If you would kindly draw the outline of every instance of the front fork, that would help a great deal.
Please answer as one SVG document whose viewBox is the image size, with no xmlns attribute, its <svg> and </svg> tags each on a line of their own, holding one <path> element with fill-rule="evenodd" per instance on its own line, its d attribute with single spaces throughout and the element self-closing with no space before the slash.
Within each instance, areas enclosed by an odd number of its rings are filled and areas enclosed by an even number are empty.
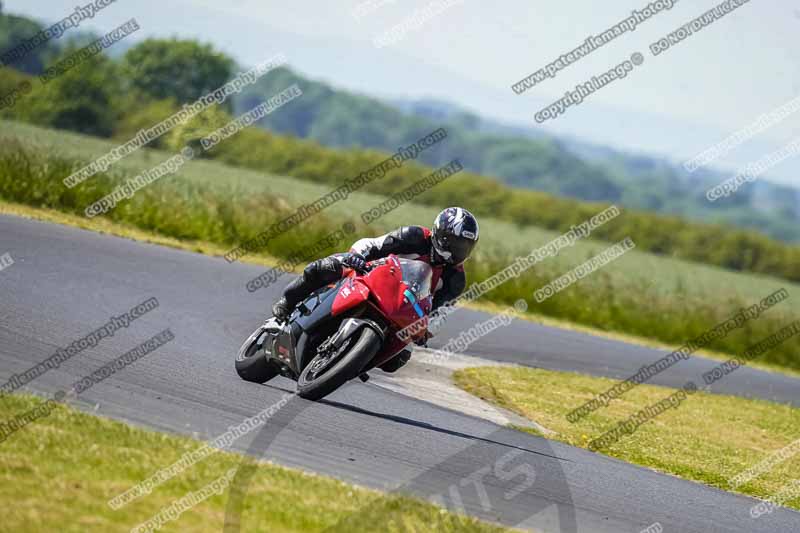
<svg viewBox="0 0 800 533">
<path fill-rule="evenodd" d="M 310 348 L 314 343 L 309 342 L 309 338 L 307 334 L 303 333 L 298 343 L 296 352 L 298 375 L 312 359 L 319 353 L 326 350 L 335 350 L 339 348 L 344 344 L 346 340 L 359 334 L 362 329 L 368 327 L 377 333 L 381 339 L 381 343 L 385 342 L 385 329 L 375 321 L 368 318 L 357 318 L 347 318 L 342 321 L 337 331 L 319 345 L 313 352 Z M 375 367 L 371 363 L 370 368 Z"/>
</svg>

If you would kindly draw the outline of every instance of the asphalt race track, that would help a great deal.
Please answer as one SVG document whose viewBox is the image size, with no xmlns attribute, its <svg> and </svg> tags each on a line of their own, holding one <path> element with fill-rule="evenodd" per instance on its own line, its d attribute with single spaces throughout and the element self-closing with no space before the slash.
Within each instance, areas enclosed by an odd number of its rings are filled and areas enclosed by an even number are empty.
<svg viewBox="0 0 800 533">
<path fill-rule="evenodd" d="M 245 284 L 264 269 L 66 227 L 0 215 L 0 254 L 10 251 L 15 263 L 0 273 L 0 375 L 4 380 L 30 367 L 146 299 L 156 297 L 161 305 L 119 332 L 34 380 L 27 389 L 46 394 L 67 386 L 169 326 L 176 339 L 84 393 L 75 404 L 102 415 L 165 431 L 211 438 L 293 392 L 293 382 L 280 378 L 264 386 L 241 381 L 233 370 L 233 355 L 241 342 L 263 318 L 283 280 L 270 289 L 247 293 Z M 753 520 L 748 511 L 757 501 L 632 466 L 597 454 L 508 429 L 386 390 L 374 384 L 355 382 L 316 404 L 294 397 L 267 424 L 264 430 L 238 440 L 234 447 L 285 464 L 375 488 L 406 491 L 425 498 L 435 496 L 450 507 L 505 524 L 551 532 L 636 532 L 658 521 L 666 532 L 800 532 L 800 513 L 782 509 Z M 624 378 L 664 354 L 657 351 L 516 320 L 513 324 L 482 339 L 467 350 L 475 355 L 540 367 Z M 800 381 L 744 367 L 718 383 L 717 392 L 772 399 L 799 405 Z M 677 386 L 699 377 L 713 362 L 692 358 L 655 377 L 654 383 Z M 433 344 L 433 348 L 487 315 L 470 311 L 458 311 Z"/>
</svg>

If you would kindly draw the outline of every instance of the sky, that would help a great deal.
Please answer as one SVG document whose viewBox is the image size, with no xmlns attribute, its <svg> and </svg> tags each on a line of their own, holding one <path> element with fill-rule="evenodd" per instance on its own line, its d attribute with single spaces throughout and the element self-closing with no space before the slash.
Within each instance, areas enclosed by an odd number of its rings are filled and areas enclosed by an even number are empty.
<svg viewBox="0 0 800 533">
<path fill-rule="evenodd" d="M 648 46 L 719 4 L 719 0 L 679 0 L 630 31 L 519 96 L 511 90 L 511 85 L 631 15 L 649 5 L 650 0 L 591 1 L 506 0 L 488 3 L 475 0 L 366 0 L 289 2 L 268 0 L 118 0 L 81 26 L 102 34 L 134 16 L 142 28 L 132 39 L 172 36 L 195 38 L 210 42 L 245 65 L 258 63 L 281 51 L 300 73 L 338 87 L 385 98 L 431 98 L 455 103 L 485 117 L 629 151 L 664 156 L 679 162 L 713 145 L 767 113 L 800 96 L 800 6 L 796 0 L 752 0 L 655 57 Z M 634 52 L 641 53 L 645 61 L 626 77 L 599 90 L 555 119 L 539 124 L 533 116 L 570 90 L 631 57 Z M 733 171 L 800 137 L 800 111 L 737 148 L 714 165 Z M 87 0 L 5 0 L 5 10 L 52 22 L 61 19 Z M 431 14 L 389 46 L 376 46 L 375 39 L 427 8 Z M 771 170 L 767 179 L 800 186 L 800 159 L 797 155 Z M 358 8 L 372 10 L 357 18 L 354 14 Z"/>
</svg>

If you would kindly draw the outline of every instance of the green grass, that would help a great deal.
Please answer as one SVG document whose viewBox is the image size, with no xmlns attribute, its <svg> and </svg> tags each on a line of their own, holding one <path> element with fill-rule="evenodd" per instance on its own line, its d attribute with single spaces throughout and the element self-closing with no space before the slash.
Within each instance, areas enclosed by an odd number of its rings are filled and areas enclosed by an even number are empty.
<svg viewBox="0 0 800 533">
<path fill-rule="evenodd" d="M 607 247 L 607 243 L 587 240 L 567 249 L 486 295 L 484 301 L 507 305 L 524 296 L 529 302 L 531 312 L 596 328 L 679 345 L 729 317 L 742 306 L 750 305 L 783 286 L 794 296 L 800 286 L 778 279 L 744 274 L 649 254 L 635 250 L 540 305 L 531 299 L 534 291 Z M 221 250 L 249 240 L 302 203 L 308 203 L 328 192 L 328 186 L 231 167 L 212 161 L 192 161 L 175 175 L 160 179 L 102 218 L 172 240 L 203 244 L 208 249 Z M 116 146 L 113 142 L 10 122 L 0 122 L 0 199 L 81 216 L 85 206 L 109 192 L 117 182 L 164 161 L 172 154 L 144 149 L 113 166 L 109 173 L 96 176 L 74 189 L 67 190 L 60 181 L 76 167 Z M 349 220 L 356 226 L 356 235 L 376 235 L 400 225 L 426 223 L 434 218 L 437 208 L 407 204 L 380 220 L 378 224 L 365 227 L 358 214 L 383 200 L 380 196 L 357 192 L 270 243 L 260 257 L 285 257 L 304 248 Z M 552 232 L 482 217 L 482 241 L 468 265 L 468 283 L 481 281 L 509 264 L 514 257 L 524 254 L 558 236 Z M 800 298 L 791 298 L 746 327 L 710 344 L 708 349 L 734 354 L 800 316 Z M 791 339 L 759 362 L 778 368 L 800 369 L 800 339 Z"/>
<path fill-rule="evenodd" d="M 800 437 L 800 409 L 764 401 L 698 392 L 689 396 L 677 408 L 668 410 L 639 427 L 637 431 L 599 452 L 628 462 L 726 490 L 732 490 L 729 480 Z M 481 367 L 457 371 L 454 376 L 455 383 L 468 392 L 533 420 L 554 432 L 549 438 L 588 449 L 588 444 L 636 412 L 669 396 L 675 389 L 650 385 L 637 386 L 618 399 L 573 424 L 566 420 L 567 413 L 617 383 L 613 380 L 572 373 L 526 368 Z M 800 453 L 758 477 L 736 488 L 736 492 L 765 499 L 776 493 L 789 481 L 800 477 Z M 800 510 L 800 497 L 785 505 Z"/>
<path fill-rule="evenodd" d="M 49 532 L 128 531 L 192 491 L 197 491 L 240 464 L 241 456 L 225 452 L 214 454 L 155 489 L 151 493 L 115 511 L 106 502 L 175 461 L 185 452 L 197 449 L 201 442 L 136 428 L 115 421 L 86 414 L 64 405 L 56 408 L 49 416 L 38 420 L 12 435 L 0 445 L 0 502 L 4 503 L 1 531 Z M 478 533 L 500 532 L 508 530 L 469 518 L 448 513 L 430 504 L 404 496 L 386 495 L 328 478 L 260 462 L 255 464 L 241 519 L 242 531 L 299 532 L 326 531 L 389 531 L 391 522 L 407 525 L 405 531 L 462 531 Z M 160 531 L 192 532 L 221 531 L 230 487 L 221 494 L 213 496 L 165 525 Z M 11 395 L 0 402 L 0 419 L 6 420 L 41 403 L 40 399 L 22 395 Z"/>
</svg>

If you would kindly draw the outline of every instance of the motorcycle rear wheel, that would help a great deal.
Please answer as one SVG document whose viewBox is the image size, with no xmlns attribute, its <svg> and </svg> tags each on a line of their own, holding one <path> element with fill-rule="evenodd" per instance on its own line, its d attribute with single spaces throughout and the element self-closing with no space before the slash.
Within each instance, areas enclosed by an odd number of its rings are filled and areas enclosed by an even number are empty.
<svg viewBox="0 0 800 533">
<path fill-rule="evenodd" d="M 312 359 L 301 373 L 297 381 L 297 392 L 299 396 L 311 400 L 319 400 L 332 392 L 351 379 L 359 375 L 361 371 L 372 359 L 381 347 L 382 341 L 378 334 L 369 327 L 364 327 L 356 336 L 346 340 L 340 351 L 344 349 L 345 353 L 336 353 L 334 357 L 329 354 L 319 354 Z"/>
</svg>

